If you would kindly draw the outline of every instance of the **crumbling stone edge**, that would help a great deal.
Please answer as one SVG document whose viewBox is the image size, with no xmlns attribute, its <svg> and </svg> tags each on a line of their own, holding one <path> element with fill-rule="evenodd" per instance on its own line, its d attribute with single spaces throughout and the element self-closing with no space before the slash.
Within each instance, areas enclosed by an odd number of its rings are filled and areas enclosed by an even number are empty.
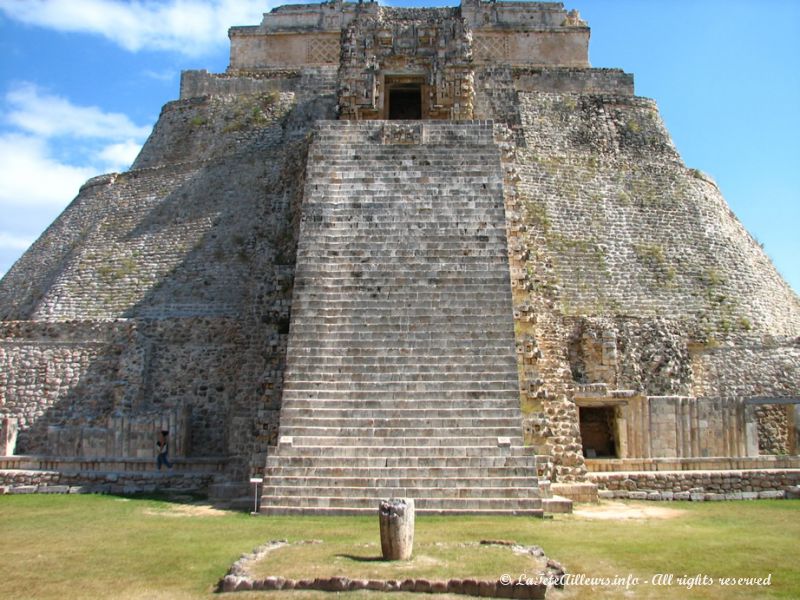
<svg viewBox="0 0 800 600">
<path fill-rule="evenodd" d="M 216 592 L 221 593 L 245 591 L 288 590 L 310 590 L 336 592 L 364 590 L 382 592 L 446 593 L 477 597 L 504 598 L 543 599 L 550 587 L 560 587 L 557 582 L 563 579 L 565 572 L 561 564 L 544 556 L 543 550 L 537 546 L 526 546 L 506 541 L 480 541 L 481 545 L 504 545 L 517 552 L 525 552 L 546 560 L 546 569 L 541 575 L 542 581 L 556 582 L 556 586 L 543 583 L 520 583 L 516 581 L 464 579 L 434 580 L 409 578 L 404 580 L 352 579 L 342 576 L 298 580 L 275 576 L 257 579 L 250 576 L 249 567 L 270 552 L 291 544 L 286 540 L 273 540 L 258 547 L 235 562 L 218 584 Z M 322 543 L 316 540 L 298 542 L 298 544 Z"/>
</svg>

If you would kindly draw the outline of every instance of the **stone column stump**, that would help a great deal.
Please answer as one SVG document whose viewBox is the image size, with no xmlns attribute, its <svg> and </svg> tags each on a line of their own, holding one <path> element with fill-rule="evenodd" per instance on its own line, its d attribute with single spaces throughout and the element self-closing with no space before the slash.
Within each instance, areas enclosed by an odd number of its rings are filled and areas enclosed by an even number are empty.
<svg viewBox="0 0 800 600">
<path fill-rule="evenodd" d="M 414 503 L 413 499 L 390 499 L 381 501 L 379 505 L 379 517 L 382 554 L 384 560 L 407 560 L 411 558 L 413 548 L 415 516 Z"/>
</svg>

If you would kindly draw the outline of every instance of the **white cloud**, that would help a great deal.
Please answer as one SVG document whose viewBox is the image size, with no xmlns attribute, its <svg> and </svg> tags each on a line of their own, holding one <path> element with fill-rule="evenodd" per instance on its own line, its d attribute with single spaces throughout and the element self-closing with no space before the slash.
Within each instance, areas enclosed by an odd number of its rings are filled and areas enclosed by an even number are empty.
<svg viewBox="0 0 800 600">
<path fill-rule="evenodd" d="M 0 208 L 7 210 L 14 207 L 23 208 L 46 205 L 65 206 L 77 193 L 82 183 L 97 172 L 92 167 L 86 166 L 79 167 L 63 164 L 53 158 L 44 140 L 25 135 L 11 133 L 0 135 Z"/>
<path fill-rule="evenodd" d="M 125 114 L 104 112 L 100 108 L 75 105 L 67 99 L 49 93 L 28 82 L 14 84 L 5 97 L 4 123 L 17 131 L 5 131 L 0 136 L 0 205 L 30 206 L 41 205 L 63 205 L 75 196 L 81 184 L 90 176 L 103 172 L 125 170 L 133 162 L 150 130 L 151 126 L 137 126 Z M 70 148 L 70 158 L 66 163 L 57 157 L 55 150 L 58 146 Z"/>
<path fill-rule="evenodd" d="M 258 24 L 271 3 L 264 0 L 136 0 L 129 2 L 114 0 L 0 0 L 0 10 L 10 18 L 26 23 L 66 32 L 78 32 L 100 35 L 130 51 L 152 49 L 173 51 L 188 55 L 198 55 L 211 51 L 227 42 L 227 30 L 229 26 Z"/>
<path fill-rule="evenodd" d="M 179 75 L 179 71 L 171 69 L 165 69 L 159 71 L 148 69 L 141 73 L 147 78 L 162 82 L 171 82 L 177 80 Z"/>
<path fill-rule="evenodd" d="M 0 232 L 0 248 L 15 250 L 25 250 L 33 243 L 34 239 L 4 232 Z"/>
<path fill-rule="evenodd" d="M 133 138 L 145 138 L 149 133 L 150 127 L 138 127 L 125 115 L 118 113 L 106 113 L 96 107 L 77 106 L 63 98 L 48 94 L 30 83 L 21 83 L 14 86 L 7 94 L 5 98 L 11 110 L 4 116 L 8 122 L 25 131 L 43 137 L 68 136 L 80 138 L 94 138 L 118 141 Z"/>
<path fill-rule="evenodd" d="M 133 163 L 141 148 L 142 144 L 131 140 L 128 140 L 123 142 L 109 145 L 102 149 L 98 156 L 105 163 L 105 170 L 112 171 L 120 171 L 125 170 Z"/>
</svg>

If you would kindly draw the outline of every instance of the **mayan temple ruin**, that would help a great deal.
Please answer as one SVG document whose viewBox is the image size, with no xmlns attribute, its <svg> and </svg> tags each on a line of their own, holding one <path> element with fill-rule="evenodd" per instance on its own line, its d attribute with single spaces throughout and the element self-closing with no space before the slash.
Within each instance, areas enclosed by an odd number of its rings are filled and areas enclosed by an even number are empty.
<svg viewBox="0 0 800 600">
<path fill-rule="evenodd" d="M 219 501 L 252 500 L 251 476 L 264 477 L 260 512 L 271 514 L 375 512 L 380 497 L 413 497 L 419 513 L 541 514 L 602 496 L 692 500 L 781 496 L 786 486 L 800 484 L 800 301 L 729 208 L 711 177 L 683 164 L 652 100 L 635 96 L 633 75 L 588 65 L 589 26 L 561 3 L 466 0 L 453 8 L 405 9 L 337 1 L 275 8 L 257 25 L 231 27 L 230 65 L 224 73 L 183 72 L 179 99 L 167 105 L 130 171 L 95 177 L 0 281 L 0 485 L 4 491 L 204 489 Z M 168 429 L 173 470 L 156 470 L 156 437 Z"/>
</svg>

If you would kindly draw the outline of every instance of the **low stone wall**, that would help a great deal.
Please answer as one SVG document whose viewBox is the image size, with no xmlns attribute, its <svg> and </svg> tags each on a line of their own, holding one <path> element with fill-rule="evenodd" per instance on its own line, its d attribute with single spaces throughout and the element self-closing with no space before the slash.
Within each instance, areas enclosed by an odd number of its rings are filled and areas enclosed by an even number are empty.
<svg viewBox="0 0 800 600">
<path fill-rule="evenodd" d="M 653 471 L 658 472 L 685 471 L 732 471 L 745 470 L 800 469 L 800 456 L 769 456 L 764 455 L 755 457 L 670 457 L 666 458 L 586 459 L 587 471 L 601 473 Z"/>
<path fill-rule="evenodd" d="M 127 494 L 167 490 L 206 491 L 214 478 L 214 473 L 178 473 L 170 471 L 153 473 L 145 472 L 88 472 L 68 473 L 52 471 L 6 470 L 0 470 L 0 494 L 41 493 L 100 493 Z"/>
<path fill-rule="evenodd" d="M 599 498 L 622 498 L 644 500 L 690 500 L 694 501 L 713 500 L 772 499 L 786 497 L 786 489 L 800 485 L 800 469 L 767 469 L 763 470 L 638 472 L 590 473 L 588 478 L 599 486 Z"/>
</svg>

